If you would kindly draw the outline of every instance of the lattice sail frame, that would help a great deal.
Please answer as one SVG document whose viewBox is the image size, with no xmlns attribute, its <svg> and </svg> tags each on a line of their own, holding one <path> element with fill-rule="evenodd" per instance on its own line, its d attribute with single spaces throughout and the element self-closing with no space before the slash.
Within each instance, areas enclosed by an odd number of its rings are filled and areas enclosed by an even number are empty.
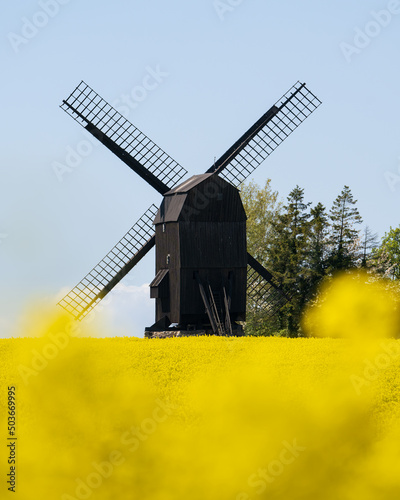
<svg viewBox="0 0 400 500">
<path fill-rule="evenodd" d="M 276 113 L 265 125 L 249 142 L 238 154 L 234 156 L 228 165 L 218 174 L 236 187 L 237 187 L 249 177 L 252 173 L 298 126 L 320 106 L 321 102 L 314 94 L 310 92 L 304 84 L 297 82 L 292 88 L 281 97 L 271 109 Z"/>
<path fill-rule="evenodd" d="M 255 311 L 263 311 L 269 317 L 275 316 L 279 311 L 288 301 L 288 300 L 276 284 L 269 282 L 248 264 L 247 271 L 247 296 L 254 304 Z"/>
<path fill-rule="evenodd" d="M 83 319 L 109 291 L 107 287 L 129 263 L 148 241 L 152 239 L 154 235 L 153 221 L 159 209 L 153 204 L 140 218 L 116 245 L 58 304 L 77 319 Z"/>
<path fill-rule="evenodd" d="M 61 105 L 60 107 L 84 127 L 90 124 L 94 125 L 97 129 L 125 151 L 142 165 L 170 189 L 174 187 L 188 172 L 172 158 L 107 102 L 82 80 L 79 85 Z"/>
</svg>

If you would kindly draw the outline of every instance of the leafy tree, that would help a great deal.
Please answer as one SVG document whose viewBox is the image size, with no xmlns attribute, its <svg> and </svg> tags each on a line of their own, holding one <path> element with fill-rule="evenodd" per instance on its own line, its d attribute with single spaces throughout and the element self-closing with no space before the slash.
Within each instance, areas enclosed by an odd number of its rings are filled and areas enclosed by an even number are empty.
<svg viewBox="0 0 400 500">
<path fill-rule="evenodd" d="M 263 188 L 253 181 L 241 186 L 241 197 L 247 216 L 247 245 L 249 253 L 255 257 L 259 262 L 269 269 L 269 249 L 272 236 L 273 227 L 272 222 L 276 220 L 282 209 L 282 204 L 278 199 L 278 192 L 272 190 L 270 178 L 268 179 Z M 270 335 L 274 333 L 278 327 L 275 321 L 267 318 L 264 311 L 259 309 L 254 301 L 248 296 L 247 307 L 246 333 L 253 335 Z"/>
<path fill-rule="evenodd" d="M 385 277 L 395 280 L 400 280 L 400 225 L 397 229 L 390 228 L 389 233 L 385 233 L 385 235 L 382 239 L 381 245 L 373 251 L 372 257 L 373 267 L 376 271 Z"/>
<path fill-rule="evenodd" d="M 331 230 L 330 241 L 331 250 L 329 258 L 329 271 L 333 272 L 352 268 L 356 267 L 360 257 L 359 231 L 354 226 L 362 223 L 362 219 L 355 205 L 358 200 L 354 200 L 350 188 L 345 185 L 340 195 L 336 198 L 330 211 Z"/>
<path fill-rule="evenodd" d="M 249 253 L 261 263 L 267 267 L 268 261 L 268 251 L 270 243 L 272 230 L 273 230 L 272 223 L 277 217 L 282 209 L 282 204 L 278 199 L 278 192 L 272 190 L 270 178 L 268 179 L 263 188 L 253 181 L 241 186 L 241 197 L 247 216 L 247 245 Z"/>
</svg>

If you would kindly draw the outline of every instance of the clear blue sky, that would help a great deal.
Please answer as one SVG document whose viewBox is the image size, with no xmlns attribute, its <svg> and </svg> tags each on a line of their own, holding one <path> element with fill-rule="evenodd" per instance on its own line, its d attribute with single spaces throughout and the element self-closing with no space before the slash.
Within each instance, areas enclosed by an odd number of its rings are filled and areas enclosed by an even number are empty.
<svg viewBox="0 0 400 500">
<path fill-rule="evenodd" d="M 99 144 L 68 173 L 56 177 L 54 162 L 65 163 L 68 151 L 84 150 L 86 138 L 81 127 L 58 107 L 82 78 L 107 100 L 119 104 L 127 93 L 141 97 L 127 117 L 192 174 L 203 172 L 297 80 L 302 80 L 324 103 L 252 176 L 260 184 L 271 177 L 273 186 L 284 199 L 297 183 L 305 189 L 306 201 L 321 202 L 329 208 L 345 184 L 351 188 L 365 222 L 380 236 L 399 223 L 400 175 L 400 2 L 393 0 L 320 2 L 316 0 L 276 2 L 262 0 L 127 1 L 104 2 L 68 0 L 21 1 L 4 3 L 0 22 L 1 88 L 0 305 L 0 337 L 15 335 L 15 325 L 25 307 L 38 297 L 51 304 L 74 285 L 100 260 L 150 205 L 161 200 L 155 192 Z M 152 251 L 113 294 L 97 317 L 112 325 L 112 333 L 142 336 L 144 327 L 153 323 L 153 305 L 146 286 L 154 277 L 154 255 Z M 145 95 L 137 93 L 151 70 L 161 74 Z"/>
</svg>

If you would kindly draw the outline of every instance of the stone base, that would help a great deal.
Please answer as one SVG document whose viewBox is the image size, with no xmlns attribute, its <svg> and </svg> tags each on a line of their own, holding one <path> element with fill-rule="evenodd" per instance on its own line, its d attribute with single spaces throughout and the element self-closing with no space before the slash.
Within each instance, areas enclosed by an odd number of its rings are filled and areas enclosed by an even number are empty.
<svg viewBox="0 0 400 500">
<path fill-rule="evenodd" d="M 202 329 L 200 330 L 180 330 L 158 331 L 145 331 L 145 338 L 166 338 L 181 337 L 204 336 L 216 336 L 211 329 Z M 232 336 L 237 337 L 244 335 L 243 328 L 238 324 Z"/>
<path fill-rule="evenodd" d="M 183 337 L 198 336 L 213 335 L 212 330 L 209 332 L 205 330 L 190 330 L 192 331 L 185 330 L 181 330 L 177 331 L 173 330 L 174 331 L 156 331 L 158 332 L 145 331 L 145 338 L 164 338 Z"/>
</svg>

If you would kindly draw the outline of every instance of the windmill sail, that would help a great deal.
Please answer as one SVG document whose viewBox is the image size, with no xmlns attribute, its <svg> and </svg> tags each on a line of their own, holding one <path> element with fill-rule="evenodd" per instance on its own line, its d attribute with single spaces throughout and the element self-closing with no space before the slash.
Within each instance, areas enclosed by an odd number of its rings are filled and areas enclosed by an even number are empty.
<svg viewBox="0 0 400 500">
<path fill-rule="evenodd" d="M 233 185 L 237 187 L 294 131 L 322 102 L 306 88 L 305 84 L 298 82 L 287 92 L 213 165 L 207 172 L 210 173 L 215 172 Z"/>
<path fill-rule="evenodd" d="M 96 305 L 99 301 L 107 295 L 114 287 L 148 252 L 155 244 L 153 221 L 159 209 L 153 204 L 105 257 L 58 303 L 62 307 L 77 319 L 81 319 L 87 315 Z"/>
<path fill-rule="evenodd" d="M 61 104 L 61 108 L 71 116 L 146 181 L 162 194 L 168 191 L 186 175 L 187 171 L 174 160 L 102 98 L 84 82 L 82 81 L 66 100 Z"/>
<path fill-rule="evenodd" d="M 268 271 L 255 259 L 248 253 L 247 287 L 247 295 L 253 303 L 256 310 L 262 310 L 269 317 L 273 317 L 289 300 L 285 295 L 274 276 Z"/>
</svg>

